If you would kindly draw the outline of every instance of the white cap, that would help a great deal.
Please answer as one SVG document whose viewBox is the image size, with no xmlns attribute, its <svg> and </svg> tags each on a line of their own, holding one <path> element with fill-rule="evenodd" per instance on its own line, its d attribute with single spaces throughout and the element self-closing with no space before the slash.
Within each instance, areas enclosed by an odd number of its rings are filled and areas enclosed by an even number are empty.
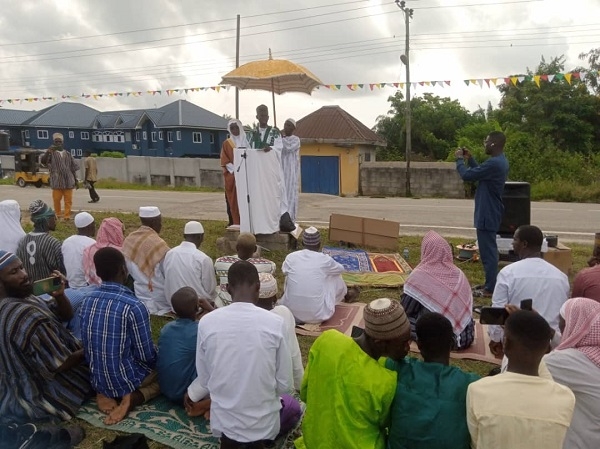
<svg viewBox="0 0 600 449">
<path fill-rule="evenodd" d="M 154 206 L 143 206 L 139 208 L 139 217 L 142 218 L 150 218 L 157 217 L 161 215 L 159 208 Z"/>
<path fill-rule="evenodd" d="M 294 127 L 295 129 L 296 127 L 296 121 L 294 119 L 290 118 L 289 118 L 283 123 L 288 122 L 290 122 Z"/>
<path fill-rule="evenodd" d="M 308 234 L 315 234 L 319 232 L 317 228 L 313 226 L 311 226 L 303 231 L 305 232 L 303 233 Z"/>
<path fill-rule="evenodd" d="M 87 212 L 82 212 L 77 214 L 74 218 L 74 223 L 77 229 L 78 228 L 84 228 L 88 226 L 94 222 L 94 219 L 92 215 Z"/>
<path fill-rule="evenodd" d="M 184 228 L 184 235 L 200 234 L 204 234 L 204 229 L 201 223 L 196 221 L 190 221 L 188 222 L 187 222 Z"/>
<path fill-rule="evenodd" d="M 277 295 L 278 288 L 276 279 L 272 274 L 268 273 L 259 273 L 260 287 L 259 294 L 259 298 L 266 299 L 270 298 Z"/>
</svg>

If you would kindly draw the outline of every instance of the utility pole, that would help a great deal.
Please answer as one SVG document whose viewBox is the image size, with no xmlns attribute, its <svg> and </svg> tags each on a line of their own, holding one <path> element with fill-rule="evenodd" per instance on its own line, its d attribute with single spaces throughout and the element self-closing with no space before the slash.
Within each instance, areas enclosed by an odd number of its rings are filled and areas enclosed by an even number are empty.
<svg viewBox="0 0 600 449">
<path fill-rule="evenodd" d="M 406 197 L 412 196 L 411 189 L 411 178 L 410 163 L 412 147 L 411 122 L 411 102 L 410 90 L 411 86 L 410 79 L 410 61 L 409 57 L 410 43 L 410 32 L 409 30 L 410 20 L 413 16 L 414 9 L 406 8 L 406 2 L 397 0 L 394 3 L 403 11 L 405 18 L 405 29 L 406 33 L 405 46 L 405 52 L 400 59 L 405 64 L 406 70 L 406 104 L 405 117 L 406 139 L 405 157 L 406 161 L 406 184 L 405 193 Z"/>
<path fill-rule="evenodd" d="M 236 68 L 240 67 L 239 66 L 240 44 L 240 16 L 238 13 L 237 17 L 236 38 Z M 239 90 L 237 86 L 235 89 L 235 101 L 236 117 L 239 121 Z"/>
</svg>

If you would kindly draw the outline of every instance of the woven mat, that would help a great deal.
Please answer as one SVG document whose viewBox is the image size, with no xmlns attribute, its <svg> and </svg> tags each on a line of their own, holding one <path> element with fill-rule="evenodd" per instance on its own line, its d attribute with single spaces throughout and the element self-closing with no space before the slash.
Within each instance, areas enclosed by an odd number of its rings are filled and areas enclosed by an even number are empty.
<svg viewBox="0 0 600 449">
<path fill-rule="evenodd" d="M 344 266 L 346 272 L 371 272 L 372 268 L 366 251 L 358 249 L 348 249 L 328 247 L 324 247 L 322 252 L 331 256 L 337 262 Z"/>
<path fill-rule="evenodd" d="M 151 401 L 136 408 L 122 421 L 114 425 L 108 426 L 103 423 L 105 415 L 98 410 L 95 400 L 86 402 L 81 408 L 77 417 L 96 427 L 127 433 L 142 433 L 148 438 L 175 449 L 218 449 L 220 440 L 212 435 L 209 421 L 201 417 L 189 418 L 182 407 L 174 404 L 165 397 L 161 395 Z M 276 441 L 275 448 L 282 449 L 286 444 L 286 438 L 281 438 Z"/>
<path fill-rule="evenodd" d="M 412 271 L 412 267 L 397 253 L 390 254 L 378 253 L 368 253 L 368 257 L 370 261 L 373 271 L 378 273 L 385 272 L 398 272 L 407 274 Z"/>
<path fill-rule="evenodd" d="M 496 358 L 491 352 L 489 348 L 489 343 L 490 341 L 486 326 L 481 325 L 479 321 L 475 319 L 475 335 L 473 344 L 468 348 L 464 350 L 451 352 L 449 357 L 456 359 L 465 359 L 481 361 L 493 364 L 500 365 L 502 360 L 501 358 Z M 411 342 L 411 351 L 416 352 L 420 352 L 415 342 Z"/>
<path fill-rule="evenodd" d="M 351 335 L 353 325 L 364 328 L 363 309 L 366 304 L 358 302 L 349 304 L 343 303 L 337 304 L 334 314 L 330 319 L 320 324 L 305 324 L 296 327 L 296 333 L 299 335 L 312 336 L 317 337 L 326 330 L 335 329 L 349 336 Z"/>
</svg>

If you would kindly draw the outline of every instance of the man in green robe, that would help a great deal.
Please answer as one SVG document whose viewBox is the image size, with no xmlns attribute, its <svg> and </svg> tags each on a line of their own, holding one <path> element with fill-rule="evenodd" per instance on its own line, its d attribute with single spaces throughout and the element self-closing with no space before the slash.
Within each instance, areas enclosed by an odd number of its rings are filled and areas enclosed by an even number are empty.
<svg viewBox="0 0 600 449">
<path fill-rule="evenodd" d="M 265 104 L 257 106 L 256 110 L 258 123 L 258 127 L 247 135 L 247 139 L 252 149 L 261 149 L 268 152 L 272 149 L 278 150 L 280 154 L 283 146 L 280 130 L 275 127 L 268 126 L 269 116 L 268 108 Z"/>
</svg>

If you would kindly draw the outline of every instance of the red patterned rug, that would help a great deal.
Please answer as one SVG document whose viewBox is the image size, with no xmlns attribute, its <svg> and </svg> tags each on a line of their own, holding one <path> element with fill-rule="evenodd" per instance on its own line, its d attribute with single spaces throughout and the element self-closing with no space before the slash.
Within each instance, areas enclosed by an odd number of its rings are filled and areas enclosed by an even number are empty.
<svg viewBox="0 0 600 449">
<path fill-rule="evenodd" d="M 312 336 L 317 337 L 326 330 L 335 329 L 349 336 L 351 335 L 353 325 L 364 328 L 363 309 L 366 304 L 360 302 L 351 304 L 341 303 L 336 305 L 334 315 L 328 320 L 320 324 L 305 324 L 296 327 L 296 333 L 299 335 Z"/>
</svg>

